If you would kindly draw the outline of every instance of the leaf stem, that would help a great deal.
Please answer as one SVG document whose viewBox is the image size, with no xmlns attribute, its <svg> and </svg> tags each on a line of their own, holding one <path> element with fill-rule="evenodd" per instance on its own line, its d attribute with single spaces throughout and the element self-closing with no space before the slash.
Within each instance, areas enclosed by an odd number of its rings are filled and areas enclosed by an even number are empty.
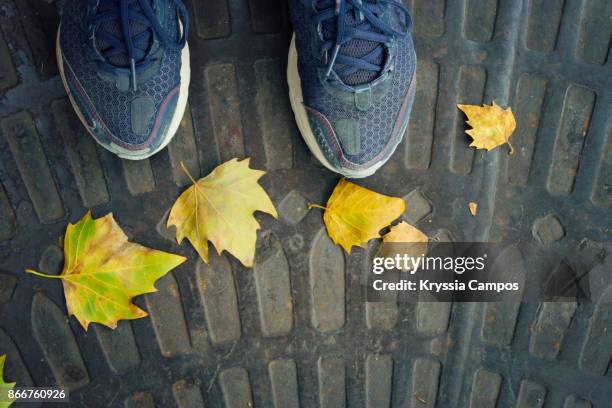
<svg viewBox="0 0 612 408">
<path fill-rule="evenodd" d="M 514 149 L 511 143 L 508 140 L 507 144 L 508 144 L 510 149 L 509 154 L 509 155 L 513 155 L 514 153 Z"/>
<path fill-rule="evenodd" d="M 182 161 L 181 160 L 180 165 L 182 169 L 186 174 L 192 182 L 194 185 L 198 183 L 194 180 L 194 179 L 191 174 Z"/>
<path fill-rule="evenodd" d="M 312 203 L 308 205 L 309 210 L 310 209 L 315 208 L 324 209 L 322 210 L 327 210 L 327 208 L 323 206 L 316 204 L 312 204 Z"/>
<path fill-rule="evenodd" d="M 48 278 L 58 279 L 62 279 L 62 277 L 58 275 L 50 275 L 38 272 L 30 269 L 26 269 L 25 272 L 28 273 L 36 275 L 41 277 Z"/>
</svg>

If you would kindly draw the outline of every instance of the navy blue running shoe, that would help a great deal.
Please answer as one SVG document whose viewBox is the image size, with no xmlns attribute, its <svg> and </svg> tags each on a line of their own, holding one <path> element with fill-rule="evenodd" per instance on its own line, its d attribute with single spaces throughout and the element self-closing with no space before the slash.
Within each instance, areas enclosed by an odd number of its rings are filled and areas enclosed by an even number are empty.
<svg viewBox="0 0 612 408">
<path fill-rule="evenodd" d="M 99 144 L 122 158 L 136 160 L 147 158 L 164 148 L 171 140 L 178 128 L 186 106 L 190 77 L 189 54 L 187 39 L 189 25 L 188 12 L 181 0 L 66 0 L 63 9 L 56 50 L 60 74 L 73 106 L 84 125 Z"/>
<path fill-rule="evenodd" d="M 320 162 L 331 170 L 352 178 L 359 178 L 371 175 L 390 158 L 404 134 L 414 98 L 415 86 L 416 56 L 411 36 L 412 21 L 408 9 L 398 0 L 289 0 L 294 33 L 288 59 L 288 80 L 291 104 L 301 133 L 310 149 Z"/>
</svg>

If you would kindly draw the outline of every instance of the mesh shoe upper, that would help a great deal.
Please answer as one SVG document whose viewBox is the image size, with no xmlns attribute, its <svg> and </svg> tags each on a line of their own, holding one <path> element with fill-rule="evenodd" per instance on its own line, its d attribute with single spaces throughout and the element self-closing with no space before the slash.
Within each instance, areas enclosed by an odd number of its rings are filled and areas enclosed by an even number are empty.
<svg viewBox="0 0 612 408">
<path fill-rule="evenodd" d="M 112 46 L 94 35 L 101 27 L 116 34 L 119 40 L 123 36 L 118 22 L 112 21 L 96 25 L 92 23 L 92 16 L 108 10 L 94 10 L 95 1 L 67 0 L 63 9 L 60 33 L 60 43 L 66 80 L 79 108 L 88 121 L 97 125 L 94 131 L 97 139 L 103 144 L 114 143 L 126 149 L 155 148 L 160 135 L 168 125 L 176 106 L 181 78 L 181 49 L 164 47 L 152 32 L 147 33 L 148 45 L 137 44 L 139 60 L 147 52 L 150 59 L 144 69 L 138 69 L 137 86 L 132 86 L 127 54 L 120 52 L 106 59 L 103 54 Z M 151 2 L 160 25 L 176 40 L 180 36 L 175 0 L 156 0 Z M 137 21 L 130 21 L 130 33 L 144 37 L 145 27 Z"/>
<path fill-rule="evenodd" d="M 304 103 L 311 117 L 311 127 L 317 123 L 317 116 L 323 116 L 336 135 L 313 129 L 313 133 L 327 158 L 338 166 L 365 165 L 373 161 L 386 160 L 401 139 L 404 126 L 398 126 L 398 122 L 406 123 L 410 108 L 407 98 L 416 67 L 416 58 L 410 34 L 393 36 L 389 44 L 383 44 L 385 48 L 378 61 L 383 67 L 379 73 L 359 70 L 344 78 L 339 85 L 325 78 L 325 70 L 330 58 L 320 51 L 323 41 L 333 39 L 333 26 L 326 22 L 319 25 L 316 21 L 319 0 L 315 1 L 315 7 L 311 7 L 298 0 L 291 0 L 291 16 L 294 28 L 300 78 Z M 358 58 L 371 52 L 375 46 L 382 46 L 355 39 L 341 45 L 340 52 Z M 397 11 L 384 2 L 379 5 L 385 10 L 378 15 L 388 24 L 398 26 Z M 355 21 L 354 13 L 347 13 L 346 25 L 349 29 L 359 23 Z M 342 71 L 342 64 L 337 64 L 333 70 Z M 359 102 L 365 98 L 366 103 Z"/>
</svg>

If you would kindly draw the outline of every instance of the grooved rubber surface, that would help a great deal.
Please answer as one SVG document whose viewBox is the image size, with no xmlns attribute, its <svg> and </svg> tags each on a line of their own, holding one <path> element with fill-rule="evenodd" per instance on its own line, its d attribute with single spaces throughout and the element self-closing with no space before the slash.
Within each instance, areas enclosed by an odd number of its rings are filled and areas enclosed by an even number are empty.
<svg viewBox="0 0 612 408">
<path fill-rule="evenodd" d="M 323 203 L 339 178 L 315 163 L 297 132 L 289 105 L 284 75 L 290 30 L 284 1 L 244 0 L 187 0 L 194 24 L 189 40 L 192 55 L 190 105 L 176 139 L 162 153 L 142 162 L 125 162 L 98 147 L 76 121 L 57 74 L 53 45 L 58 19 L 54 0 L 0 0 L 0 354 L 8 354 L 5 377 L 23 386 L 61 384 L 71 390 L 71 406 L 96 407 L 250 407 L 477 407 L 608 407 L 612 393 L 612 256 L 591 272 L 597 279 L 594 304 L 363 304 L 358 286 L 367 252 L 355 249 L 348 257 L 326 237 L 320 211 L 307 211 L 308 202 Z M 417 95 L 406 139 L 389 163 L 362 184 L 381 192 L 406 198 L 405 219 L 443 241 L 520 240 L 547 247 L 597 251 L 612 235 L 612 66 L 610 55 L 612 4 L 607 0 L 409 0 L 413 12 L 418 62 Z M 60 283 L 23 274 L 24 267 L 37 267 L 48 273 L 58 273 L 63 262 L 58 242 L 68 221 L 77 221 L 91 206 L 96 217 L 111 211 L 128 234 L 142 244 L 189 256 L 189 261 L 158 282 L 159 292 L 137 299 L 151 317 L 121 324 L 115 332 L 93 325 L 86 334 L 67 313 Z M 279 222 L 262 215 L 255 269 L 248 271 L 226 256 L 212 256 L 210 265 L 202 265 L 188 244 L 178 247 L 164 226 L 168 208 L 188 181 L 177 165 L 182 160 L 193 175 L 203 175 L 233 156 L 250 156 L 254 167 L 270 171 L 262 181 L 279 210 Z M 519 126 L 512 140 L 516 153 L 508 157 L 506 146 L 486 154 L 471 150 L 457 103 L 479 103 L 494 100 L 501 106 L 512 105 Z M 478 217 L 472 217 L 466 207 L 471 200 L 479 203 Z M 521 258 L 510 247 L 509 259 Z"/>
</svg>

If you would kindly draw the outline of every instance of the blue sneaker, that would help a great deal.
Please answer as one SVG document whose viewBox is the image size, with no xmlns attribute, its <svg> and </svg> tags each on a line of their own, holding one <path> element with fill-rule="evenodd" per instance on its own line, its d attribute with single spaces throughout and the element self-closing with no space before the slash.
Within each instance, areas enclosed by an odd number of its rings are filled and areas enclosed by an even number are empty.
<svg viewBox="0 0 612 408">
<path fill-rule="evenodd" d="M 189 27 L 188 12 L 181 0 L 66 0 L 58 33 L 56 50 L 60 74 L 73 106 L 84 125 L 99 144 L 122 158 L 136 160 L 147 158 L 164 148 L 171 140 L 179 126 L 186 106 L 190 78 L 189 51 L 186 40 Z"/>
<path fill-rule="evenodd" d="M 412 106 L 415 90 L 416 55 L 410 33 L 412 22 L 408 9 L 397 0 L 289 0 L 294 33 L 288 59 L 288 81 L 291 103 L 299 129 L 309 148 L 321 163 L 331 170 L 352 178 L 359 178 L 371 175 L 390 158 L 403 136 Z"/>
</svg>

